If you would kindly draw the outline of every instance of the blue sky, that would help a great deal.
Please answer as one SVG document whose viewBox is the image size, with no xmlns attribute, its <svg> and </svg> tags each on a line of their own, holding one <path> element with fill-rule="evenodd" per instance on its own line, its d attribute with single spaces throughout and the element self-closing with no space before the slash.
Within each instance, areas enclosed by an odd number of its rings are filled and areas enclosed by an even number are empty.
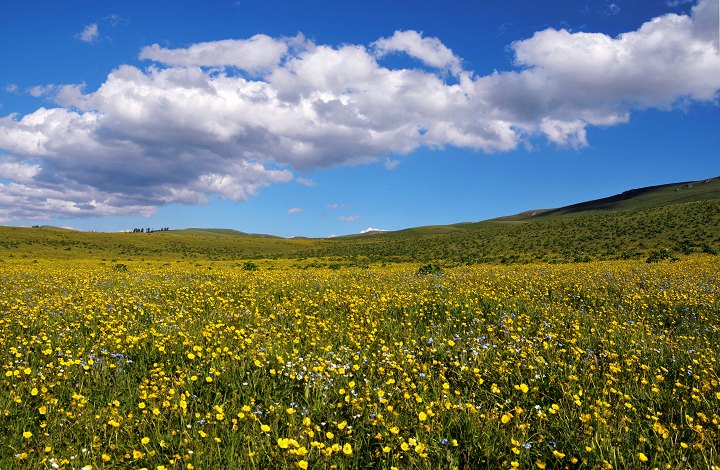
<svg viewBox="0 0 720 470">
<path fill-rule="evenodd" d="M 0 7 L 0 223 L 11 225 L 49 224 L 104 232 L 140 227 L 226 227 L 249 232 L 322 237 L 360 232 L 370 227 L 385 230 L 479 220 L 611 195 L 631 188 L 720 175 L 720 66 L 717 0 L 580 1 L 438 2 L 114 1 L 42 2 L 7 0 Z"/>
</svg>

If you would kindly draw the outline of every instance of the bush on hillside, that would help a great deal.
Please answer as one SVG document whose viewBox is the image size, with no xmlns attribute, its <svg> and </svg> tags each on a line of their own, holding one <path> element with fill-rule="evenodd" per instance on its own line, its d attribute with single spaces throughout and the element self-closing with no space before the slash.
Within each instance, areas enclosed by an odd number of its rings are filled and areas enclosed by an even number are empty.
<svg viewBox="0 0 720 470">
<path fill-rule="evenodd" d="M 422 266 L 417 271 L 418 275 L 423 275 L 421 276 L 430 275 L 438 275 L 442 273 L 442 269 L 439 265 L 433 264 L 429 264 Z"/>
<path fill-rule="evenodd" d="M 250 271 L 255 271 L 259 270 L 259 268 L 255 263 L 251 262 L 245 262 L 243 265 L 243 270 Z"/>
<path fill-rule="evenodd" d="M 707 244 L 703 244 L 702 247 L 702 252 L 707 254 L 714 255 L 718 255 L 718 251 L 714 248 L 711 246 Z"/>
<path fill-rule="evenodd" d="M 664 260 L 677 261 L 679 258 L 674 257 L 670 251 L 666 248 L 662 248 L 651 252 L 649 257 L 646 260 L 647 263 L 651 263 L 658 262 Z"/>
</svg>

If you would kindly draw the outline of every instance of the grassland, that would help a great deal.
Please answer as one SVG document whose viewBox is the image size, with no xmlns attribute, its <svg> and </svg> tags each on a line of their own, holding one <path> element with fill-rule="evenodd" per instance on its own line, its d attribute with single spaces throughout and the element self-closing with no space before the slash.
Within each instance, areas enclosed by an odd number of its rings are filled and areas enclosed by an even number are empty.
<svg viewBox="0 0 720 470">
<path fill-rule="evenodd" d="M 447 269 L 436 275 L 420 276 L 415 265 L 329 270 L 243 270 L 228 262 L 129 262 L 123 266 L 97 260 L 5 261 L 0 276 L 0 365 L 0 468 L 9 468 L 421 468 L 707 468 L 720 462 L 720 389 L 718 360 L 720 269 L 717 256 L 691 255 L 674 264 L 619 261 L 558 265 L 480 265 Z"/>
<path fill-rule="evenodd" d="M 47 258 L 66 259 L 85 258 L 114 260 L 268 260 L 291 259 L 295 264 L 308 266 L 349 265 L 389 262 L 493 263 L 566 262 L 621 259 L 644 259 L 652 252 L 663 248 L 680 255 L 701 252 L 720 252 L 720 179 L 716 178 L 694 183 L 685 183 L 633 190 L 617 196 L 552 210 L 526 212 L 518 215 L 483 222 L 413 228 L 400 231 L 324 239 L 296 238 L 288 239 L 224 229 L 193 229 L 164 231 L 151 233 L 87 233 L 51 228 L 0 227 L 0 260 Z"/>
<path fill-rule="evenodd" d="M 720 178 L 716 177 L 698 181 L 676 183 L 632 189 L 616 195 L 600 199 L 583 202 L 564 207 L 554 209 L 536 210 L 527 211 L 517 215 L 500 218 L 504 220 L 527 220 L 533 218 L 550 218 L 581 214 L 586 215 L 592 213 L 626 210 L 633 210 L 655 208 L 663 206 L 716 199 L 720 198 Z"/>
<path fill-rule="evenodd" d="M 645 257 L 654 250 L 665 248 L 681 253 L 720 250 L 720 199 L 671 205 L 648 209 L 631 210 L 534 220 L 525 222 L 503 221 L 492 221 L 476 224 L 464 224 L 447 229 L 411 230 L 371 236 L 337 240 L 332 243 L 313 247 L 299 253 L 306 257 L 335 257 L 339 259 L 358 259 L 364 256 L 371 261 L 391 260 L 428 262 L 438 260 L 460 263 L 496 262 L 505 263 L 549 262 L 553 263 Z"/>
<path fill-rule="evenodd" d="M 213 228 L 141 233 L 86 233 L 50 228 L 0 227 L 0 468 L 64 468 L 68 469 L 343 468 L 708 468 L 720 465 L 720 356 L 720 256 L 720 203 L 711 179 L 689 201 L 683 185 L 657 188 L 569 209 L 483 222 L 332 239 L 285 239 Z M 675 260 L 646 263 L 646 257 L 662 247 Z"/>
</svg>

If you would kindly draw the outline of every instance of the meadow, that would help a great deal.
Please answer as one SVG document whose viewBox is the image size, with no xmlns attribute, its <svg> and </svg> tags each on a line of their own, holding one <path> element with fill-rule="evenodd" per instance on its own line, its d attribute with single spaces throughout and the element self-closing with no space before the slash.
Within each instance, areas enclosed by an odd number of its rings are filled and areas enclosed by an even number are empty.
<svg viewBox="0 0 720 470">
<path fill-rule="evenodd" d="M 212 261 L 256 260 L 258 264 L 267 260 L 273 261 L 268 266 L 287 259 L 297 266 L 361 266 L 380 263 L 423 263 L 438 262 L 449 264 L 504 263 L 566 263 L 621 259 L 646 259 L 656 250 L 667 249 L 679 256 L 703 252 L 712 254 L 720 252 L 720 189 L 717 198 L 659 206 L 603 211 L 583 211 L 569 215 L 533 217 L 521 220 L 511 218 L 452 225 L 419 227 L 392 232 L 329 238 L 284 238 L 252 235 L 226 230 L 174 230 L 149 233 L 97 233 L 45 228 L 0 227 L 0 260 L 32 260 L 42 258 L 74 260 L 80 258 L 103 260 L 154 260 L 174 263 L 178 260 L 199 262 Z"/>
<path fill-rule="evenodd" d="M 153 469 L 256 468 L 708 468 L 720 465 L 720 322 L 720 259 L 696 252 L 677 261 L 614 260 L 565 264 L 481 265 L 446 267 L 427 275 L 418 274 L 418 264 L 404 263 L 335 269 L 302 269 L 266 262 L 257 270 L 238 262 L 174 260 L 33 259 L 7 256 L 0 264 L 0 468 Z"/>
</svg>

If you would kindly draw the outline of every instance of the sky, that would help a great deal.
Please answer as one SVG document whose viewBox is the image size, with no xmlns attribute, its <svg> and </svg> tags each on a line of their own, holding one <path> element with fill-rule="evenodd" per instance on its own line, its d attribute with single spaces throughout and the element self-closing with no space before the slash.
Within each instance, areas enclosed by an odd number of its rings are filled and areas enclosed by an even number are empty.
<svg viewBox="0 0 720 470">
<path fill-rule="evenodd" d="M 119 231 L 142 227 L 218 227 L 283 236 L 327 237 L 361 232 L 483 220 L 532 209 L 556 207 L 611 195 L 633 188 L 720 176 L 720 44 L 718 0 L 587 0 L 479 2 L 461 1 L 321 1 L 231 0 L 199 1 L 79 0 L 56 2 L 5 0 L 0 4 L 0 225 L 50 225 L 96 231 Z"/>
</svg>

